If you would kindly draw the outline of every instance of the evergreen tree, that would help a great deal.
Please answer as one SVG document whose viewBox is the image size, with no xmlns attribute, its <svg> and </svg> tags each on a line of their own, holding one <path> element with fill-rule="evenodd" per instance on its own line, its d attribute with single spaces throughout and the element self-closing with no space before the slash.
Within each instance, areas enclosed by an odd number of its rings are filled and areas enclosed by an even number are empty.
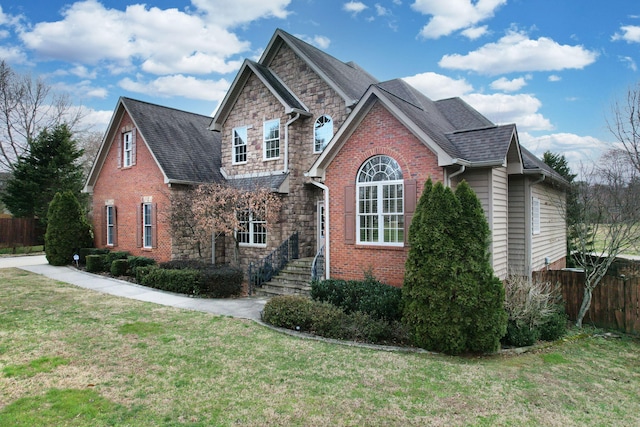
<svg viewBox="0 0 640 427">
<path fill-rule="evenodd" d="M 85 200 L 87 196 L 81 193 L 83 185 L 83 172 L 78 162 L 84 151 L 78 148 L 67 125 L 61 124 L 50 130 L 44 129 L 34 140 L 30 141 L 30 149 L 28 155 L 19 158 L 12 175 L 6 183 L 6 187 L 0 198 L 10 212 L 17 217 L 37 217 L 46 228 L 48 207 L 56 192 L 70 190 L 78 199 Z"/>
<path fill-rule="evenodd" d="M 407 259 L 403 291 L 404 310 L 403 319 L 409 330 L 416 345 L 430 350 L 453 354 L 465 352 L 488 352 L 495 351 L 506 329 L 506 314 L 503 307 L 504 291 L 500 282 L 493 274 L 488 255 L 489 229 L 478 199 L 466 183 L 460 184 L 456 194 L 439 182 L 434 185 L 430 179 L 426 184 L 412 221 L 409 238 L 411 248 Z"/>
<path fill-rule="evenodd" d="M 72 263 L 74 254 L 82 247 L 92 247 L 92 241 L 89 224 L 86 220 L 80 205 L 73 192 L 68 190 L 62 193 L 56 193 L 49 206 L 48 213 L 48 224 L 45 236 L 45 252 L 48 262 L 52 265 L 66 265 Z"/>
</svg>

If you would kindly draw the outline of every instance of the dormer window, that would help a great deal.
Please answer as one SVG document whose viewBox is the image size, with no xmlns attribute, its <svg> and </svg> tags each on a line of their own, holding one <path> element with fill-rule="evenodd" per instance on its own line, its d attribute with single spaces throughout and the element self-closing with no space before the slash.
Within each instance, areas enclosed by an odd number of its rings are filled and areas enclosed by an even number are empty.
<svg viewBox="0 0 640 427">
<path fill-rule="evenodd" d="M 326 146 L 330 140 L 333 136 L 333 122 L 330 116 L 326 115 L 322 115 L 315 121 L 314 132 L 314 153 L 318 153 L 322 151 Z"/>
</svg>

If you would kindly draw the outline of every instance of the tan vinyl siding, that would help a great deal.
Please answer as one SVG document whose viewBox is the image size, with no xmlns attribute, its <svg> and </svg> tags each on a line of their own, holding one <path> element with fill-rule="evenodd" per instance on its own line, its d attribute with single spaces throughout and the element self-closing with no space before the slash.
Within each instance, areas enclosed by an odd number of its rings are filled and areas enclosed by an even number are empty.
<svg viewBox="0 0 640 427">
<path fill-rule="evenodd" d="M 508 239 L 509 263 L 509 274 L 519 274 L 523 275 L 527 274 L 527 234 L 526 206 L 525 199 L 526 195 L 523 176 L 516 176 L 509 179 L 509 199 L 508 206 L 509 210 Z"/>
<path fill-rule="evenodd" d="M 509 220 L 508 215 L 509 210 L 508 203 L 508 177 L 506 168 L 501 167 L 492 169 L 492 199 L 493 211 L 492 216 L 493 220 L 492 233 L 492 253 L 494 273 L 498 277 L 502 279 L 506 278 L 508 273 L 508 236 L 509 232 L 508 227 Z"/>
<path fill-rule="evenodd" d="M 566 256 L 566 231 L 565 220 L 563 215 L 565 199 L 563 192 L 543 184 L 537 184 L 531 187 L 531 196 L 540 199 L 540 234 L 532 235 L 532 246 L 531 267 L 534 272 L 545 268 L 545 258 L 548 257 L 551 263 Z M 532 230 L 527 230 L 530 234 Z"/>
</svg>

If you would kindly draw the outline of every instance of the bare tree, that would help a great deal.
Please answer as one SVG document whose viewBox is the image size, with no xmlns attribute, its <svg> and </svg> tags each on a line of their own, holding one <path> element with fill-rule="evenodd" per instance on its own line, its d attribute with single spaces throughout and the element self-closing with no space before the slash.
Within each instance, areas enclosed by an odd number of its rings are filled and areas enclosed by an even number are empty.
<svg viewBox="0 0 640 427">
<path fill-rule="evenodd" d="M 640 173 L 640 84 L 634 88 L 630 88 L 627 92 L 626 100 L 624 103 L 618 102 L 614 103 L 612 109 L 612 118 L 606 121 L 608 128 L 614 136 L 622 145 L 631 163 L 636 170 Z"/>
<path fill-rule="evenodd" d="M 233 237 L 235 245 L 234 261 L 238 263 L 238 247 L 237 232 L 249 232 L 245 214 L 250 212 L 254 218 L 260 218 L 264 223 L 264 228 L 278 222 L 282 203 L 278 196 L 265 188 L 259 188 L 249 191 L 236 188 L 222 184 L 203 184 L 196 187 L 173 193 L 171 197 L 172 208 L 169 218 L 172 230 L 176 236 L 191 238 L 197 247 L 200 258 L 202 247 L 213 238 L 223 235 L 228 235 Z"/>
<path fill-rule="evenodd" d="M 0 60 L 0 169 L 13 170 L 15 163 L 20 156 L 24 156 L 29 151 L 29 141 L 36 137 L 41 130 L 54 127 L 64 122 L 73 130 L 81 118 L 81 113 L 79 109 L 74 109 L 68 95 L 54 93 L 41 77 L 35 79 L 30 75 L 22 75 L 15 73 L 4 60 Z"/>
<path fill-rule="evenodd" d="M 583 179 L 575 184 L 578 221 L 571 226 L 572 245 L 575 249 L 573 255 L 576 265 L 585 271 L 585 283 L 583 299 L 576 321 L 576 326 L 581 327 L 584 316 L 590 308 L 593 290 L 598 286 L 609 268 L 616 258 L 640 242 L 640 228 L 638 224 L 640 217 L 640 195 L 637 182 L 638 174 L 634 164 L 629 161 L 628 153 L 622 150 L 613 150 L 606 153 L 595 166 L 588 170 L 584 167 L 580 174 Z"/>
</svg>

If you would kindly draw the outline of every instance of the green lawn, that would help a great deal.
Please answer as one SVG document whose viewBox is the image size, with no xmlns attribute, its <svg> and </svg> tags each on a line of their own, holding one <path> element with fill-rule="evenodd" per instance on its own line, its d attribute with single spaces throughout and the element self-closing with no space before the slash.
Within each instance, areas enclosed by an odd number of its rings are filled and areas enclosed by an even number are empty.
<svg viewBox="0 0 640 427">
<path fill-rule="evenodd" d="M 0 270 L 0 426 L 103 426 L 107 425 L 150 426 L 288 425 L 323 426 L 347 425 L 526 426 L 640 425 L 640 342 L 627 337 L 619 339 L 576 336 L 548 348 L 519 355 L 462 358 L 423 354 L 388 352 L 295 338 L 247 321 L 133 301 L 84 290 L 15 269 Z"/>
</svg>

